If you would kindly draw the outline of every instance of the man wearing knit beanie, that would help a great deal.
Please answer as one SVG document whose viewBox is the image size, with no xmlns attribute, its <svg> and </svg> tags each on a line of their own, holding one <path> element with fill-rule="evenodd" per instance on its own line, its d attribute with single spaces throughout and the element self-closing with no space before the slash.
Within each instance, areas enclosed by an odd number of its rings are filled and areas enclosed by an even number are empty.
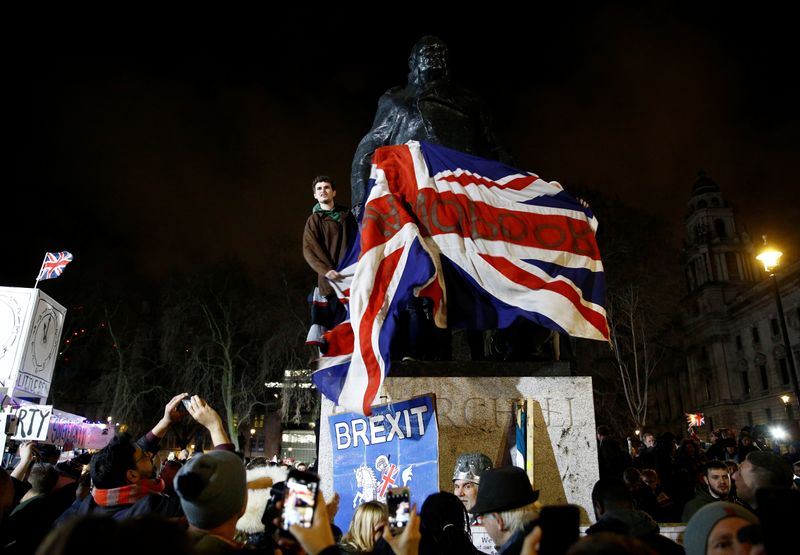
<svg viewBox="0 0 800 555">
<path fill-rule="evenodd" d="M 190 534 L 195 544 L 195 551 L 200 554 L 236 552 L 241 546 L 233 540 L 236 529 L 236 522 L 244 513 L 247 499 L 246 476 L 244 465 L 238 456 L 228 451 L 214 451 L 193 458 L 178 472 L 175 478 L 174 487 L 180 499 L 182 508 L 190 525 Z"/>
<path fill-rule="evenodd" d="M 759 544 L 757 527 L 759 523 L 758 518 L 751 512 L 741 506 L 726 502 L 715 502 L 704 506 L 692 516 L 686 528 L 683 544 L 687 555 L 708 555 L 718 553 L 754 554 L 763 552 L 760 547 L 755 546 Z"/>
</svg>

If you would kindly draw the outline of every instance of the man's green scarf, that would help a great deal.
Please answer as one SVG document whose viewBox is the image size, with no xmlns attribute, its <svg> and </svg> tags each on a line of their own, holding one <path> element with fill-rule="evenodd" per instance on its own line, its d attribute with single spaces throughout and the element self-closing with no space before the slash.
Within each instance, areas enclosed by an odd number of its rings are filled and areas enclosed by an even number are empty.
<svg viewBox="0 0 800 555">
<path fill-rule="evenodd" d="M 341 223 L 342 217 L 346 214 L 347 210 L 345 207 L 337 205 L 336 204 L 332 210 L 327 210 L 323 208 L 318 202 L 314 207 L 312 211 L 314 213 L 320 213 L 324 216 L 329 217 L 339 223 Z"/>
</svg>

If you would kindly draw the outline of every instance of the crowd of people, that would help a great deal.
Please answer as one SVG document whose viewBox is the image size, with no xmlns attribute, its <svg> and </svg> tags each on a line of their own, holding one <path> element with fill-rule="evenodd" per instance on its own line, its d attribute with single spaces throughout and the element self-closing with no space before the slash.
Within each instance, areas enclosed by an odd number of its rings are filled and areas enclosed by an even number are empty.
<svg viewBox="0 0 800 555">
<path fill-rule="evenodd" d="M 311 554 L 479 554 L 471 535 L 478 527 L 487 533 L 499 554 L 666 553 L 785 553 L 792 520 L 798 513 L 798 460 L 794 468 L 782 457 L 753 441 L 738 441 L 730 451 L 729 431 L 720 432 L 708 446 L 688 439 L 679 445 L 673 436 L 644 434 L 642 447 L 629 452 L 612 439 L 605 426 L 598 429 L 600 479 L 591 490 L 595 523 L 579 538 L 579 512 L 575 506 L 542 506 L 524 470 L 512 466 L 494 468 L 490 458 L 478 452 L 459 455 L 452 477 L 452 490 L 429 495 L 420 508 L 414 507 L 402 528 L 393 528 L 387 506 L 374 500 L 359 505 L 345 534 L 332 523 L 340 502 L 336 494 L 326 503 L 320 491 L 315 492 L 316 506 L 309 527 L 294 524 L 284 531 L 280 520 L 290 465 L 262 459 L 245 460 L 234 451 L 218 413 L 201 398 L 180 393 L 166 404 L 163 415 L 149 432 L 137 439 L 124 432 L 113 437 L 107 446 L 93 454 L 57 464 L 59 453 L 53 446 L 22 443 L 19 462 L 10 472 L 0 469 L 0 552 L 11 554 L 70 554 L 96 551 L 99 546 L 125 554 L 146 550 L 173 553 L 220 554 L 243 550 L 274 554 L 303 553 Z M 187 412 L 209 432 L 215 449 L 183 460 L 176 456 L 157 466 L 153 460 L 170 425 L 182 415 L 177 406 L 184 400 Z M 659 522 L 687 522 L 682 546 L 660 534 Z"/>
<path fill-rule="evenodd" d="M 690 438 L 679 440 L 672 432 L 657 436 L 651 433 L 643 433 L 641 443 L 629 437 L 627 449 L 612 438 L 607 426 L 599 426 L 597 433 L 600 481 L 594 486 L 593 501 L 598 521 L 590 530 L 626 527 L 637 535 L 664 542 L 652 534 L 659 531 L 656 523 L 687 523 L 683 542 L 687 553 L 748 553 L 749 546 L 756 546 L 754 552 L 763 553 L 766 545 L 773 544 L 771 552 L 791 552 L 791 547 L 778 538 L 789 537 L 783 524 L 785 514 L 796 516 L 800 510 L 800 457 L 797 442 L 770 448 L 764 438 L 750 427 L 744 427 L 737 433 L 729 428 L 711 431 L 708 443 L 701 442 L 694 431 Z M 721 529 L 731 527 L 724 539 L 717 542 L 714 532 L 718 524 Z M 715 541 L 720 547 L 715 551 L 710 548 Z M 607 505 L 613 508 L 612 516 L 608 516 Z"/>
</svg>

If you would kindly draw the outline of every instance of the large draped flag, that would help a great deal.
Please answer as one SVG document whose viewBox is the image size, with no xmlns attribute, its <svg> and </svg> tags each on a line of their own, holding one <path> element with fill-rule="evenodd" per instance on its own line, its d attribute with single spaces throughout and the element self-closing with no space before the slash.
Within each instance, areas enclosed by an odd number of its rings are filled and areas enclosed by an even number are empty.
<svg viewBox="0 0 800 555">
<path fill-rule="evenodd" d="M 486 329 L 505 328 L 520 316 L 567 335 L 608 341 L 608 330 L 604 305 L 605 290 L 603 268 L 595 237 L 597 222 L 590 210 L 565 192 L 558 183 L 545 181 L 531 173 L 432 144 L 412 141 L 404 145 L 379 148 L 375 153 L 364 211 L 359 229 L 360 240 L 339 265 L 353 277 L 341 290 L 345 296 L 349 293 L 349 319 L 327 333 L 328 351 L 319 359 L 312 378 L 317 388 L 337 405 L 367 414 L 390 367 L 389 346 L 401 310 L 412 296 L 432 298 L 435 324 L 442 328 Z"/>
</svg>

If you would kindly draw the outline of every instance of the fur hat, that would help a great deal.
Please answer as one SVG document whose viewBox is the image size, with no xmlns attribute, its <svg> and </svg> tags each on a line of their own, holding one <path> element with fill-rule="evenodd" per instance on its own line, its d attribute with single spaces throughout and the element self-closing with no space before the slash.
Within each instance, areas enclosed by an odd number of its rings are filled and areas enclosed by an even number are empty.
<svg viewBox="0 0 800 555">
<path fill-rule="evenodd" d="M 705 555 L 709 535 L 718 522 L 726 518 L 739 517 L 744 519 L 753 524 L 758 524 L 759 520 L 755 515 L 743 507 L 727 502 L 714 502 L 704 506 L 695 513 L 688 522 L 685 532 L 683 544 L 687 555 Z"/>
<path fill-rule="evenodd" d="M 526 473 L 523 469 L 511 466 L 485 470 L 481 475 L 481 481 L 476 502 L 470 512 L 477 515 L 495 512 L 500 512 L 520 508 L 535 502 L 539 497 L 539 491 L 533 489 Z"/>
<path fill-rule="evenodd" d="M 271 467 L 258 467 L 247 470 L 248 501 L 245 513 L 237 522 L 236 526 L 237 530 L 249 534 L 265 532 L 265 527 L 261 521 L 265 509 L 271 494 L 271 487 L 261 487 L 267 483 L 275 484 L 286 480 L 288 472 L 285 468 L 273 466 Z"/>
<path fill-rule="evenodd" d="M 199 529 L 208 530 L 215 528 L 241 512 L 244 507 L 247 494 L 245 469 L 241 459 L 234 453 L 220 450 L 193 457 L 177 474 L 175 478 L 174 487 L 181 501 L 181 505 L 189 523 Z"/>
</svg>

